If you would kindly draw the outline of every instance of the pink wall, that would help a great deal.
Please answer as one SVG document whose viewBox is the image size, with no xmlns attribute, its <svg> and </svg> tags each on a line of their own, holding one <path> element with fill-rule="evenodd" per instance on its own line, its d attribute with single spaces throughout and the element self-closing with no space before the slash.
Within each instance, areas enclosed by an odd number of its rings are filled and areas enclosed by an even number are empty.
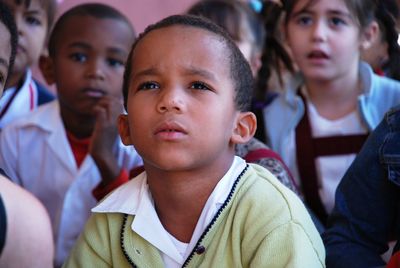
<svg viewBox="0 0 400 268">
<path fill-rule="evenodd" d="M 135 28 L 138 33 L 144 30 L 146 26 L 159 20 L 169 15 L 185 12 L 189 6 L 196 2 L 196 0 L 94 0 L 97 2 L 108 4 L 113 6 L 118 9 L 130 19 Z M 94 2 L 89 0 L 59 0 L 60 3 L 59 8 L 59 13 L 61 13 L 73 6 L 81 3 L 90 2 Z"/>
</svg>

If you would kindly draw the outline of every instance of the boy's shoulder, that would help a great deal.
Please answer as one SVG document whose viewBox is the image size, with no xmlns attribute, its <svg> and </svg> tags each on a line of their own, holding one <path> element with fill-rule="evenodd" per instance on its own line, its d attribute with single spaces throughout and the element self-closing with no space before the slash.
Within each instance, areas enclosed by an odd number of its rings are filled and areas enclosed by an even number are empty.
<svg viewBox="0 0 400 268">
<path fill-rule="evenodd" d="M 18 118 L 3 128 L 2 133 L 12 132 L 21 129 L 29 127 L 35 127 L 47 131 L 49 131 L 62 124 L 61 118 L 59 114 L 59 105 L 57 99 L 47 103 L 39 107 L 35 110 L 23 117 Z"/>
<path fill-rule="evenodd" d="M 305 207 L 299 197 L 292 191 L 285 186 L 269 171 L 263 167 L 256 164 L 249 164 L 249 171 L 247 180 L 244 184 L 248 183 L 248 185 L 243 193 L 239 192 L 243 189 L 239 189 L 238 194 L 245 200 L 247 200 L 240 205 L 245 205 L 258 210 L 263 211 L 264 215 L 268 218 L 285 221 L 296 220 L 304 217 L 308 217 Z"/>
<path fill-rule="evenodd" d="M 55 97 L 43 84 L 38 81 L 34 79 L 33 78 L 33 82 L 34 82 L 37 89 L 38 98 L 37 102 L 38 106 L 45 104 L 54 100 L 55 98 Z"/>
</svg>

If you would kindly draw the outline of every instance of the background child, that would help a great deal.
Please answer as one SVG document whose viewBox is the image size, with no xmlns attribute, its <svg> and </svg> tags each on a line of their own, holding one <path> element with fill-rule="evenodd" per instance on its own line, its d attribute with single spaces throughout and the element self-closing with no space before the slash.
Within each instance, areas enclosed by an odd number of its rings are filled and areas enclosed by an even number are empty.
<svg viewBox="0 0 400 268">
<path fill-rule="evenodd" d="M 389 111 L 377 128 L 373 131 L 362 149 L 344 176 L 337 189 L 335 207 L 329 221 L 328 229 L 323 236 L 327 251 L 327 267 L 386 267 L 385 262 L 380 256 L 388 250 L 388 242 L 392 240 L 396 241 L 393 252 L 392 263 L 388 267 L 392 268 L 399 267 L 394 264 L 400 261 L 399 245 L 400 239 L 399 205 L 400 201 L 399 155 L 400 151 L 400 106 Z"/>
<path fill-rule="evenodd" d="M 5 177 L 2 170 L 0 170 L 0 267 L 22 267 L 49 268 L 53 266 L 53 257 L 54 249 L 49 218 L 45 209 L 41 203 L 29 193 L 13 183 L 9 179 Z M 16 55 L 18 34 L 12 13 L 4 3 L 0 1 L 0 95 L 2 94 L 8 75 L 11 69 Z"/>
<path fill-rule="evenodd" d="M 374 0 L 368 0 L 323 0 L 319 1 L 301 0 L 286 0 L 283 6 L 286 15 L 285 22 L 286 37 L 294 59 L 300 70 L 303 78 L 302 83 L 289 88 L 263 110 L 266 137 L 272 149 L 279 153 L 301 185 L 307 203 L 323 221 L 334 206 L 334 194 L 338 183 L 360 149 L 370 131 L 375 128 L 389 108 L 400 102 L 400 84 L 393 80 L 376 76 L 368 65 L 359 62 L 361 50 L 369 46 L 371 37 L 377 28 L 374 18 Z"/>
<path fill-rule="evenodd" d="M 386 0 L 384 1 L 376 1 L 377 5 L 375 13 L 375 19 L 378 24 L 378 29 L 376 38 L 373 40 L 371 46 L 362 52 L 362 59 L 371 65 L 371 66 L 376 73 L 380 75 L 384 75 L 397 80 L 400 80 L 400 47 L 398 43 L 398 30 L 395 22 L 400 18 L 399 8 L 395 0 Z"/>
<path fill-rule="evenodd" d="M 100 4 L 85 4 L 73 8 L 61 16 L 54 28 L 49 41 L 49 56 L 45 76 L 49 84 L 56 84 L 59 99 L 44 105 L 29 115 L 5 127 L 0 138 L 0 165 L 13 180 L 33 193 L 43 202 L 50 214 L 56 245 L 56 266 L 61 265 L 84 225 L 96 200 L 92 193 L 95 188 L 107 188 L 114 183 L 128 180 L 127 171 L 143 163 L 134 149 L 123 146 L 119 139 L 116 124 L 116 118 L 123 110 L 121 90 L 124 65 L 135 36 L 132 26 L 120 12 L 108 6 Z"/>
<path fill-rule="evenodd" d="M 248 63 L 227 33 L 212 23 L 201 18 L 183 15 L 169 17 L 147 28 L 132 47 L 125 71 L 123 92 L 128 115 L 120 115 L 119 122 L 120 135 L 125 144 L 134 144 L 144 161 L 145 172 L 116 190 L 98 205 L 65 266 L 70 267 L 180 267 L 184 266 L 229 267 L 240 265 L 247 267 L 324 267 L 324 250 L 318 234 L 300 200 L 265 169 L 257 165 L 248 165 L 240 158 L 234 156 L 235 143 L 246 143 L 254 134 L 256 122 L 253 114 L 247 111 L 251 103 L 252 75 Z"/>
<path fill-rule="evenodd" d="M 9 5 L 14 14 L 18 30 L 18 46 L 16 58 L 13 69 L 8 80 L 4 94 L 0 101 L 0 130 L 9 123 L 35 109 L 40 105 L 53 100 L 54 96 L 33 79 L 30 67 L 37 62 L 44 48 L 46 37 L 51 28 L 55 14 L 56 4 L 56 0 L 25 0 L 21 1 L 15 0 L 5 0 L 4 2 Z"/>
<path fill-rule="evenodd" d="M 263 22 L 259 16 L 247 4 L 238 1 L 220 0 L 201 0 L 188 9 L 188 14 L 201 16 L 211 20 L 228 32 L 250 65 L 254 77 L 256 78 L 258 72 L 261 66 L 261 57 L 265 35 Z M 278 178 L 283 184 L 296 193 L 300 194 L 291 175 L 288 171 L 288 169 L 279 156 L 256 138 L 252 138 L 247 144 L 237 144 L 235 148 L 236 154 L 246 160 L 247 162 L 256 163 L 266 168 Z"/>
</svg>

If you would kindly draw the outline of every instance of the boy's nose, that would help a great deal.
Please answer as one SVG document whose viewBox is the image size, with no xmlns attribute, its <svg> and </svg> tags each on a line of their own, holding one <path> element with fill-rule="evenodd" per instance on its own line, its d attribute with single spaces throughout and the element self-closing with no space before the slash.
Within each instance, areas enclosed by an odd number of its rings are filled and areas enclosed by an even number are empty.
<svg viewBox="0 0 400 268">
<path fill-rule="evenodd" d="M 183 94 L 180 89 L 162 89 L 157 106 L 157 110 L 161 113 L 170 112 L 176 112 L 180 113 L 183 112 L 185 107 L 185 103 Z"/>
<path fill-rule="evenodd" d="M 101 79 L 101 80 L 105 78 L 105 75 L 102 64 L 100 61 L 91 61 L 90 63 L 89 61 L 88 67 L 86 72 L 86 76 L 89 78 L 94 79 Z"/>
</svg>

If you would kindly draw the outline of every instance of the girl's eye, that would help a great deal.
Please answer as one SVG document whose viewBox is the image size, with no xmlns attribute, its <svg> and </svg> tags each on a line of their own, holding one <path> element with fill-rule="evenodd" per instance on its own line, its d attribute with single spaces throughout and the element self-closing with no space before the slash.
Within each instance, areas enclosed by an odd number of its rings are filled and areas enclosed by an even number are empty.
<svg viewBox="0 0 400 268">
<path fill-rule="evenodd" d="M 191 89 L 202 90 L 211 90 L 209 86 L 202 82 L 195 82 L 191 84 Z"/>
<path fill-rule="evenodd" d="M 85 62 L 87 60 L 87 56 L 82 53 L 74 53 L 70 55 L 70 57 L 73 61 L 78 62 Z"/>
<path fill-rule="evenodd" d="M 159 85 L 155 82 L 146 82 L 141 84 L 140 84 L 138 88 L 140 90 L 145 90 L 158 89 L 159 87 Z"/>
<path fill-rule="evenodd" d="M 300 25 L 310 25 L 312 22 L 312 18 L 308 16 L 300 16 L 299 18 L 298 16 L 297 23 Z"/>
<path fill-rule="evenodd" d="M 124 66 L 124 62 L 123 61 L 111 58 L 107 59 L 107 62 L 109 66 L 114 67 L 119 67 Z"/>
<path fill-rule="evenodd" d="M 27 16 L 29 17 L 26 17 L 26 22 L 31 25 L 35 25 L 37 26 L 42 24 L 40 20 L 35 17 L 31 16 Z"/>
<path fill-rule="evenodd" d="M 335 26 L 345 25 L 346 23 L 343 19 L 335 17 L 334 17 L 330 19 L 330 23 Z"/>
</svg>

